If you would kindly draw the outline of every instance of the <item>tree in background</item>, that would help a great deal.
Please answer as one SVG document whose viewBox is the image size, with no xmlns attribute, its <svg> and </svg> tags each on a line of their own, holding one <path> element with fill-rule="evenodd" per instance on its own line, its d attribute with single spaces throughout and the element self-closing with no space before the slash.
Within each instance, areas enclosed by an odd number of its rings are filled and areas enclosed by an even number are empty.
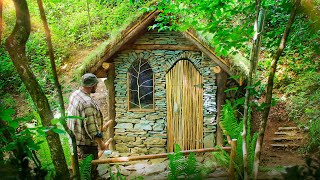
<svg viewBox="0 0 320 180">
<path fill-rule="evenodd" d="M 276 72 L 277 66 L 278 61 L 286 45 L 288 37 L 290 33 L 291 28 L 294 22 L 297 11 L 301 4 L 301 0 L 296 0 L 294 3 L 293 7 L 284 32 L 279 45 L 278 49 L 274 55 L 272 63 L 270 67 L 270 70 L 268 79 L 266 96 L 265 105 L 259 130 L 258 137 L 256 144 L 254 161 L 253 172 L 253 178 L 257 180 L 258 174 L 258 170 L 260 162 L 261 149 L 263 142 L 264 134 L 268 118 L 268 117 L 272 103 L 272 93 L 274 82 L 274 77 Z"/>
<path fill-rule="evenodd" d="M 16 23 L 12 33 L 6 40 L 5 46 L 17 71 L 32 99 L 37 108 L 37 110 L 41 118 L 43 126 L 49 127 L 53 118 L 53 113 L 50 108 L 49 102 L 30 68 L 28 62 L 26 55 L 26 43 L 29 37 L 31 29 L 29 9 L 26 0 L 13 0 L 16 11 Z M 52 131 L 48 131 L 46 138 L 48 142 L 57 177 L 61 177 L 63 179 L 70 179 L 69 173 L 63 151 L 59 135 Z"/>
<path fill-rule="evenodd" d="M 247 86 L 245 95 L 244 108 L 243 118 L 242 145 L 243 158 L 244 168 L 244 180 L 250 179 L 249 178 L 250 173 L 249 175 L 248 158 L 248 153 L 247 136 L 248 126 L 248 120 L 250 104 L 251 104 L 252 88 L 254 84 L 256 66 L 258 61 L 260 49 L 262 34 L 264 24 L 265 16 L 265 10 L 261 9 L 261 2 L 262 1 L 258 0 L 256 2 L 256 15 L 254 25 L 254 29 L 255 33 L 253 37 L 252 44 L 253 44 L 250 57 L 250 63 L 249 74 L 247 80 Z"/>
<path fill-rule="evenodd" d="M 3 27 L 2 23 L 3 19 L 2 21 L 3 18 L 3 14 L 2 16 L 3 12 L 2 14 L 3 8 L 3 0 L 0 0 L 0 48 L 2 45 L 2 25 Z"/>
<path fill-rule="evenodd" d="M 51 67 L 52 71 L 56 89 L 57 89 L 59 100 L 61 119 L 61 123 L 70 137 L 72 142 L 73 156 L 72 155 L 73 167 L 73 175 L 75 179 L 81 179 L 80 174 L 78 158 L 77 153 L 76 139 L 74 133 L 66 126 L 65 119 L 65 110 L 63 97 L 61 85 L 59 83 L 55 62 L 54 55 L 53 47 L 51 39 L 51 35 L 50 31 L 46 17 L 43 6 L 42 0 L 37 0 L 38 5 L 39 7 L 41 18 L 43 22 L 48 46 L 51 65 Z"/>
</svg>

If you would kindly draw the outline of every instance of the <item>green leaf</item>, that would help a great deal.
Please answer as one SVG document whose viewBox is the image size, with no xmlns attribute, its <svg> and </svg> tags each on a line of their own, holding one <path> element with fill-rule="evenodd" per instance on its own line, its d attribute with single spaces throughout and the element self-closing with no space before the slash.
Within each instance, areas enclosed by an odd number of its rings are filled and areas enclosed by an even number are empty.
<svg viewBox="0 0 320 180">
<path fill-rule="evenodd" d="M 51 122 L 52 125 L 55 125 L 59 123 L 60 121 L 60 119 L 52 119 Z"/>
<path fill-rule="evenodd" d="M 64 134 L 66 132 L 64 130 L 56 128 L 54 128 L 51 130 L 58 134 Z"/>
<path fill-rule="evenodd" d="M 37 133 L 41 136 L 46 136 L 46 134 L 44 130 L 39 128 L 39 129 L 36 130 Z"/>
<path fill-rule="evenodd" d="M 239 79 L 240 79 L 240 76 L 230 76 L 229 79 L 236 79 L 234 80 Z"/>
<path fill-rule="evenodd" d="M 18 121 L 12 120 L 14 121 L 10 121 L 8 122 L 9 126 L 15 129 L 18 128 L 19 124 Z"/>
<path fill-rule="evenodd" d="M 0 118 L 3 119 L 3 120 L 8 122 L 12 120 L 11 116 L 14 114 L 15 114 L 15 110 L 10 108 L 8 109 L 6 109 L 0 112 Z"/>
<path fill-rule="evenodd" d="M 223 92 L 236 91 L 240 88 L 236 87 L 234 87 L 232 88 L 227 89 Z"/>
</svg>

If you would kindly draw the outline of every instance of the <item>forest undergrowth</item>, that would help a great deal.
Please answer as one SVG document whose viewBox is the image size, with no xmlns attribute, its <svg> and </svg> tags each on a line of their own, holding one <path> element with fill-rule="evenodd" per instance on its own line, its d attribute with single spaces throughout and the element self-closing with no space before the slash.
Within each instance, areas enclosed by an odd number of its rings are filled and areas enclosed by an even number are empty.
<svg viewBox="0 0 320 180">
<path fill-rule="evenodd" d="M 85 1 L 62 1 L 44 1 L 48 21 L 50 25 L 55 53 L 55 58 L 65 97 L 66 103 L 70 92 L 77 88 L 77 80 L 74 71 L 86 55 L 91 53 L 96 46 L 111 37 L 113 32 L 128 21 L 128 17 L 141 13 L 141 9 L 150 1 L 135 1 L 107 0 L 91 1 L 89 9 Z M 278 95 L 278 100 L 285 103 L 285 107 L 290 120 L 302 128 L 308 130 L 310 141 L 302 148 L 303 152 L 320 152 L 320 67 L 319 44 L 320 30 L 316 25 L 320 20 L 303 11 L 297 16 L 287 49 L 280 60 L 275 82 L 275 90 Z M 15 22 L 15 10 L 13 4 L 10 0 L 3 0 L 3 28 L 0 51 L 0 118 L 9 121 L 9 132 L 13 137 L 27 142 L 25 147 L 29 148 L 27 156 L 31 156 L 33 151 L 37 151 L 43 166 L 48 165 L 47 169 L 52 170 L 49 152 L 45 146 L 43 135 L 40 125 L 34 105 L 25 87 L 19 77 L 3 44 L 13 29 Z M 27 55 L 30 60 L 30 65 L 49 100 L 52 109 L 58 111 L 58 103 L 51 70 L 45 36 L 36 1 L 28 1 L 31 16 L 32 30 L 31 35 L 26 45 Z M 278 4 L 266 1 L 265 8 L 270 8 L 266 18 L 267 22 L 261 49 L 261 59 L 258 64 L 257 75 L 262 82 L 256 87 L 258 93 L 257 97 L 265 93 L 267 72 L 272 60 L 271 55 L 280 39 L 280 35 L 283 31 L 283 27 L 288 17 L 285 13 L 290 9 L 286 2 L 279 1 Z M 68 152 L 69 146 L 65 138 L 63 139 L 66 158 L 70 164 Z M 13 143 L 0 151 L 10 151 L 16 147 L 17 143 Z M 32 131 L 28 130 L 28 125 L 34 125 Z M 249 46 L 246 41 L 244 50 Z M 30 137 L 35 141 L 26 141 Z M 248 51 L 245 57 L 249 57 Z M 1 132 L 6 131 L 1 128 Z M 316 15 L 320 14 L 316 11 Z"/>
</svg>

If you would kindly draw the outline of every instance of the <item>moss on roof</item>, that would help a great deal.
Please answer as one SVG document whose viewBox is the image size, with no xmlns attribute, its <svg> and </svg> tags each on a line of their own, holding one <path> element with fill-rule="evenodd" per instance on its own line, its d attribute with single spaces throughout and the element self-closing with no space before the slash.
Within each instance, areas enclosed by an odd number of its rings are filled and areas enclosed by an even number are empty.
<svg viewBox="0 0 320 180">
<path fill-rule="evenodd" d="M 133 15 L 135 16 L 128 17 L 121 27 L 116 28 L 112 31 L 109 39 L 99 45 L 95 50 L 95 51 L 85 58 L 82 64 L 77 68 L 76 73 L 78 77 L 81 77 L 84 73 L 89 72 L 92 67 L 97 65 L 108 51 L 113 48 L 113 46 L 123 39 L 126 34 L 126 32 L 136 25 L 147 13 L 139 11 Z M 240 52 L 234 51 L 229 53 L 228 57 L 224 58 L 226 64 L 234 74 L 247 77 L 249 70 L 249 62 Z M 215 49 L 211 42 L 215 34 L 208 33 L 196 32 L 197 37 L 205 44 L 210 48 Z"/>
<path fill-rule="evenodd" d="M 100 44 L 89 56 L 85 57 L 85 58 L 79 67 L 77 68 L 76 73 L 78 77 L 80 77 L 84 74 L 87 73 L 90 68 L 98 63 L 104 55 L 106 51 L 109 47 L 111 47 L 122 38 L 123 32 L 130 28 L 134 23 L 138 21 L 140 17 L 145 13 L 141 11 L 136 12 L 134 15 L 126 19 L 125 23 L 121 26 L 119 28 L 115 28 L 110 34 L 110 38 Z"/>
</svg>

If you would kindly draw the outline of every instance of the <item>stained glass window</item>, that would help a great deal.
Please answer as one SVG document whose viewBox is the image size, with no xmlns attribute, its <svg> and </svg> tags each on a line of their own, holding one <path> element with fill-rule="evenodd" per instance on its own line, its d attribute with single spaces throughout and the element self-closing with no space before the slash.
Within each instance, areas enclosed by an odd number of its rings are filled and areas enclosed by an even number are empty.
<svg viewBox="0 0 320 180">
<path fill-rule="evenodd" d="M 153 72 L 147 60 L 143 59 L 136 59 L 138 60 L 134 61 L 129 69 L 128 74 L 128 84 L 129 90 L 128 88 L 129 98 L 129 110 L 135 110 L 139 111 L 148 110 L 153 110 L 154 108 L 154 101 L 153 97 L 154 93 L 154 81 Z"/>
</svg>

